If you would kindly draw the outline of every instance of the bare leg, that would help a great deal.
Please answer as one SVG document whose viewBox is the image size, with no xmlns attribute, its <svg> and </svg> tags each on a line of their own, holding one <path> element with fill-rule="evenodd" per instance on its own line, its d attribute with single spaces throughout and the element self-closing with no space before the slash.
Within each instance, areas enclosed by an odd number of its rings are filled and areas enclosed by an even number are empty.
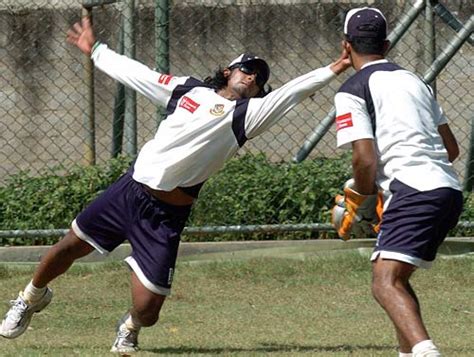
<svg viewBox="0 0 474 357">
<path fill-rule="evenodd" d="M 410 278 L 416 267 L 409 264 L 393 260 L 384 260 L 379 258 L 372 265 L 373 276 L 372 287 L 372 292 L 374 297 L 380 305 L 384 308 L 394 325 L 397 332 L 401 352 L 409 353 L 414 345 L 419 342 L 429 339 L 428 333 L 423 323 L 421 315 L 419 303 L 415 293 L 409 283 Z"/>
<path fill-rule="evenodd" d="M 75 260 L 92 252 L 94 249 L 90 244 L 78 238 L 72 230 L 68 230 L 70 231 L 57 243 L 50 248 L 42 259 L 34 274 L 32 282 L 35 287 L 39 288 L 43 288 L 51 281 L 68 270 Z"/>
<path fill-rule="evenodd" d="M 20 293 L 17 299 L 12 302 L 12 306 L 7 313 L 0 326 L 0 335 L 6 338 L 15 338 L 23 334 L 28 327 L 32 318 L 33 314 L 42 311 L 49 304 L 52 298 L 52 290 L 45 287 L 49 282 L 66 271 L 76 259 L 90 253 L 94 248 L 87 243 L 81 240 L 70 230 L 63 239 L 50 248 L 42 259 L 35 272 L 31 283 L 27 285 L 24 291 Z"/>
<path fill-rule="evenodd" d="M 125 354 L 132 353 L 139 350 L 138 343 L 138 335 L 141 327 L 148 327 L 153 325 L 158 321 L 161 308 L 166 298 L 166 296 L 153 293 L 142 284 L 134 272 L 131 273 L 132 292 L 132 307 L 119 321 L 117 328 L 117 336 L 111 348 L 111 352 Z"/>
<path fill-rule="evenodd" d="M 167 296 L 156 294 L 147 289 L 140 281 L 133 271 L 131 275 L 132 289 L 132 298 L 133 306 L 130 310 L 130 314 L 134 320 L 139 322 L 141 326 L 147 327 L 155 324 L 158 320 L 160 311 Z"/>
</svg>

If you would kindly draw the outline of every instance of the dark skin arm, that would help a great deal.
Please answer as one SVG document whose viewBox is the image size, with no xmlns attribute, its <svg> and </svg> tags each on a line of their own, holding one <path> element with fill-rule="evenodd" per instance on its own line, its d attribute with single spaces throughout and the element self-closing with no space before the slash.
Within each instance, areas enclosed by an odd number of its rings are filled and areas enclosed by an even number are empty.
<svg viewBox="0 0 474 357">
<path fill-rule="evenodd" d="M 448 124 L 443 124 L 438 127 L 438 131 L 442 138 L 444 145 L 446 148 L 448 152 L 448 158 L 450 162 L 453 162 L 459 155 L 459 147 L 457 142 Z"/>
<path fill-rule="evenodd" d="M 365 195 L 375 194 L 377 190 L 375 182 L 377 165 L 377 156 L 374 141 L 373 139 L 363 139 L 352 142 L 352 157 L 353 177 L 355 181 L 355 190 L 359 193 Z"/>
</svg>

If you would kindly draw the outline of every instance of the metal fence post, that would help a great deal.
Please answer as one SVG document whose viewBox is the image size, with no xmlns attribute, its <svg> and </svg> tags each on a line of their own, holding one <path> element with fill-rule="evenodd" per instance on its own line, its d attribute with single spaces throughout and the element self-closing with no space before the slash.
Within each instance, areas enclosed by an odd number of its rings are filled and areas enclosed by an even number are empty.
<svg viewBox="0 0 474 357">
<path fill-rule="evenodd" d="M 474 174 L 474 119 L 471 119 L 471 124 L 470 143 L 467 161 L 466 162 L 466 170 L 464 186 L 464 190 L 467 192 L 472 192 L 473 188 Z"/>
<path fill-rule="evenodd" d="M 458 33 L 463 26 L 462 22 L 457 19 L 448 9 L 437 0 L 430 0 L 433 7 L 434 12 L 449 26 Z M 469 44 L 474 45 L 474 34 L 471 34 L 467 40 Z"/>
<path fill-rule="evenodd" d="M 458 32 L 454 39 L 446 48 L 440 56 L 436 59 L 428 70 L 424 77 L 425 81 L 429 84 L 446 65 L 449 61 L 460 48 L 464 42 L 469 41 L 471 35 L 474 29 L 474 15 L 472 15 L 468 21 L 462 28 L 458 28 Z M 471 118 L 471 134 L 469 151 L 466 163 L 466 171 L 464 185 L 464 190 L 471 192 L 473 187 L 474 164 L 473 160 L 474 156 L 474 123 Z"/>
<path fill-rule="evenodd" d="M 460 48 L 466 40 L 467 41 L 470 35 L 473 31 L 474 21 L 474 15 L 471 15 L 470 19 L 467 22 L 459 31 L 451 42 L 447 46 L 444 50 L 436 59 L 431 65 L 425 74 L 423 78 L 427 83 L 431 83 L 446 65 L 449 61 Z"/>
<path fill-rule="evenodd" d="M 86 129 L 85 138 L 85 148 L 84 161 L 86 165 L 95 165 L 96 161 L 95 130 L 95 103 L 94 68 L 93 61 L 88 56 L 84 61 L 85 81 L 88 89 L 86 96 L 86 109 L 84 115 L 84 128 Z M 116 3 L 118 0 L 83 0 L 82 5 L 82 17 L 89 16 L 92 22 L 92 11 L 93 7 Z M 116 156 L 114 153 L 114 146 L 112 149 L 112 156 Z"/>
<path fill-rule="evenodd" d="M 156 68 L 158 72 L 168 74 L 170 71 L 169 46 L 169 0 L 155 0 L 155 30 Z M 165 117 L 165 110 L 160 107 L 157 110 L 157 126 Z"/>
<path fill-rule="evenodd" d="M 426 0 L 425 15 L 425 33 L 426 37 L 425 56 L 425 61 L 429 67 L 436 57 L 436 35 L 434 23 L 434 11 L 432 5 L 431 0 Z M 433 91 L 436 98 L 436 80 L 433 80 L 431 86 Z"/>
<path fill-rule="evenodd" d="M 94 89 L 94 66 L 91 58 L 87 56 L 83 60 L 85 81 L 87 86 L 87 92 L 85 96 L 86 105 L 85 106 L 85 110 L 83 116 L 83 123 L 85 131 L 85 137 L 84 144 L 85 148 L 84 157 L 84 164 L 89 166 L 91 165 L 95 165 L 96 160 L 95 139 L 95 112 Z M 90 17 L 92 22 L 92 7 L 82 7 L 82 17 Z"/>
<path fill-rule="evenodd" d="M 124 124 L 125 154 L 132 157 L 137 154 L 137 141 L 136 92 L 132 89 L 126 86 L 125 91 L 125 111 Z M 123 19 L 124 17 L 124 55 L 130 58 L 135 58 L 135 29 L 134 20 L 135 0 L 127 0 L 124 3 Z"/>
<path fill-rule="evenodd" d="M 122 153 L 123 141 L 124 123 L 125 101 L 125 86 L 121 83 L 117 83 L 116 87 L 116 91 L 114 101 L 113 120 L 112 129 L 112 141 L 111 156 L 115 158 Z M 124 52 L 124 34 L 123 17 L 119 32 L 118 47 L 118 53 L 123 54 Z"/>
</svg>

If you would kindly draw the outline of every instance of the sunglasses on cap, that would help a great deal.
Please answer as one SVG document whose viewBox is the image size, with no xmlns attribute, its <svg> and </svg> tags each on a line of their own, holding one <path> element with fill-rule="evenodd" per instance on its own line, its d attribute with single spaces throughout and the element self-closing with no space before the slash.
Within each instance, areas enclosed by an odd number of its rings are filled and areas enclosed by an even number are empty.
<svg viewBox="0 0 474 357">
<path fill-rule="evenodd" d="M 233 69 L 237 68 L 242 72 L 248 75 L 256 75 L 255 81 L 257 85 L 261 88 L 262 88 L 265 83 L 265 79 L 260 72 L 258 67 L 254 64 L 250 63 L 241 63 L 233 66 L 229 69 Z"/>
</svg>

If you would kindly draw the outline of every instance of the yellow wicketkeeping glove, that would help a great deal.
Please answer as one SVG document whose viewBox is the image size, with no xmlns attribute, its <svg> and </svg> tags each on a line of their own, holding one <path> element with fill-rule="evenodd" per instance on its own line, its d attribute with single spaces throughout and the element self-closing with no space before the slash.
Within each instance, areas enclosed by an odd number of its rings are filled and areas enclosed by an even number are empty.
<svg viewBox="0 0 474 357">
<path fill-rule="evenodd" d="M 383 197 L 381 192 L 371 195 L 364 195 L 360 194 L 353 189 L 354 183 L 354 179 L 349 179 L 344 186 L 344 195 L 337 195 L 335 201 L 336 205 L 332 208 L 332 223 L 341 239 L 346 240 L 350 239 L 351 234 L 357 237 L 374 237 L 379 231 L 383 208 Z"/>
</svg>

